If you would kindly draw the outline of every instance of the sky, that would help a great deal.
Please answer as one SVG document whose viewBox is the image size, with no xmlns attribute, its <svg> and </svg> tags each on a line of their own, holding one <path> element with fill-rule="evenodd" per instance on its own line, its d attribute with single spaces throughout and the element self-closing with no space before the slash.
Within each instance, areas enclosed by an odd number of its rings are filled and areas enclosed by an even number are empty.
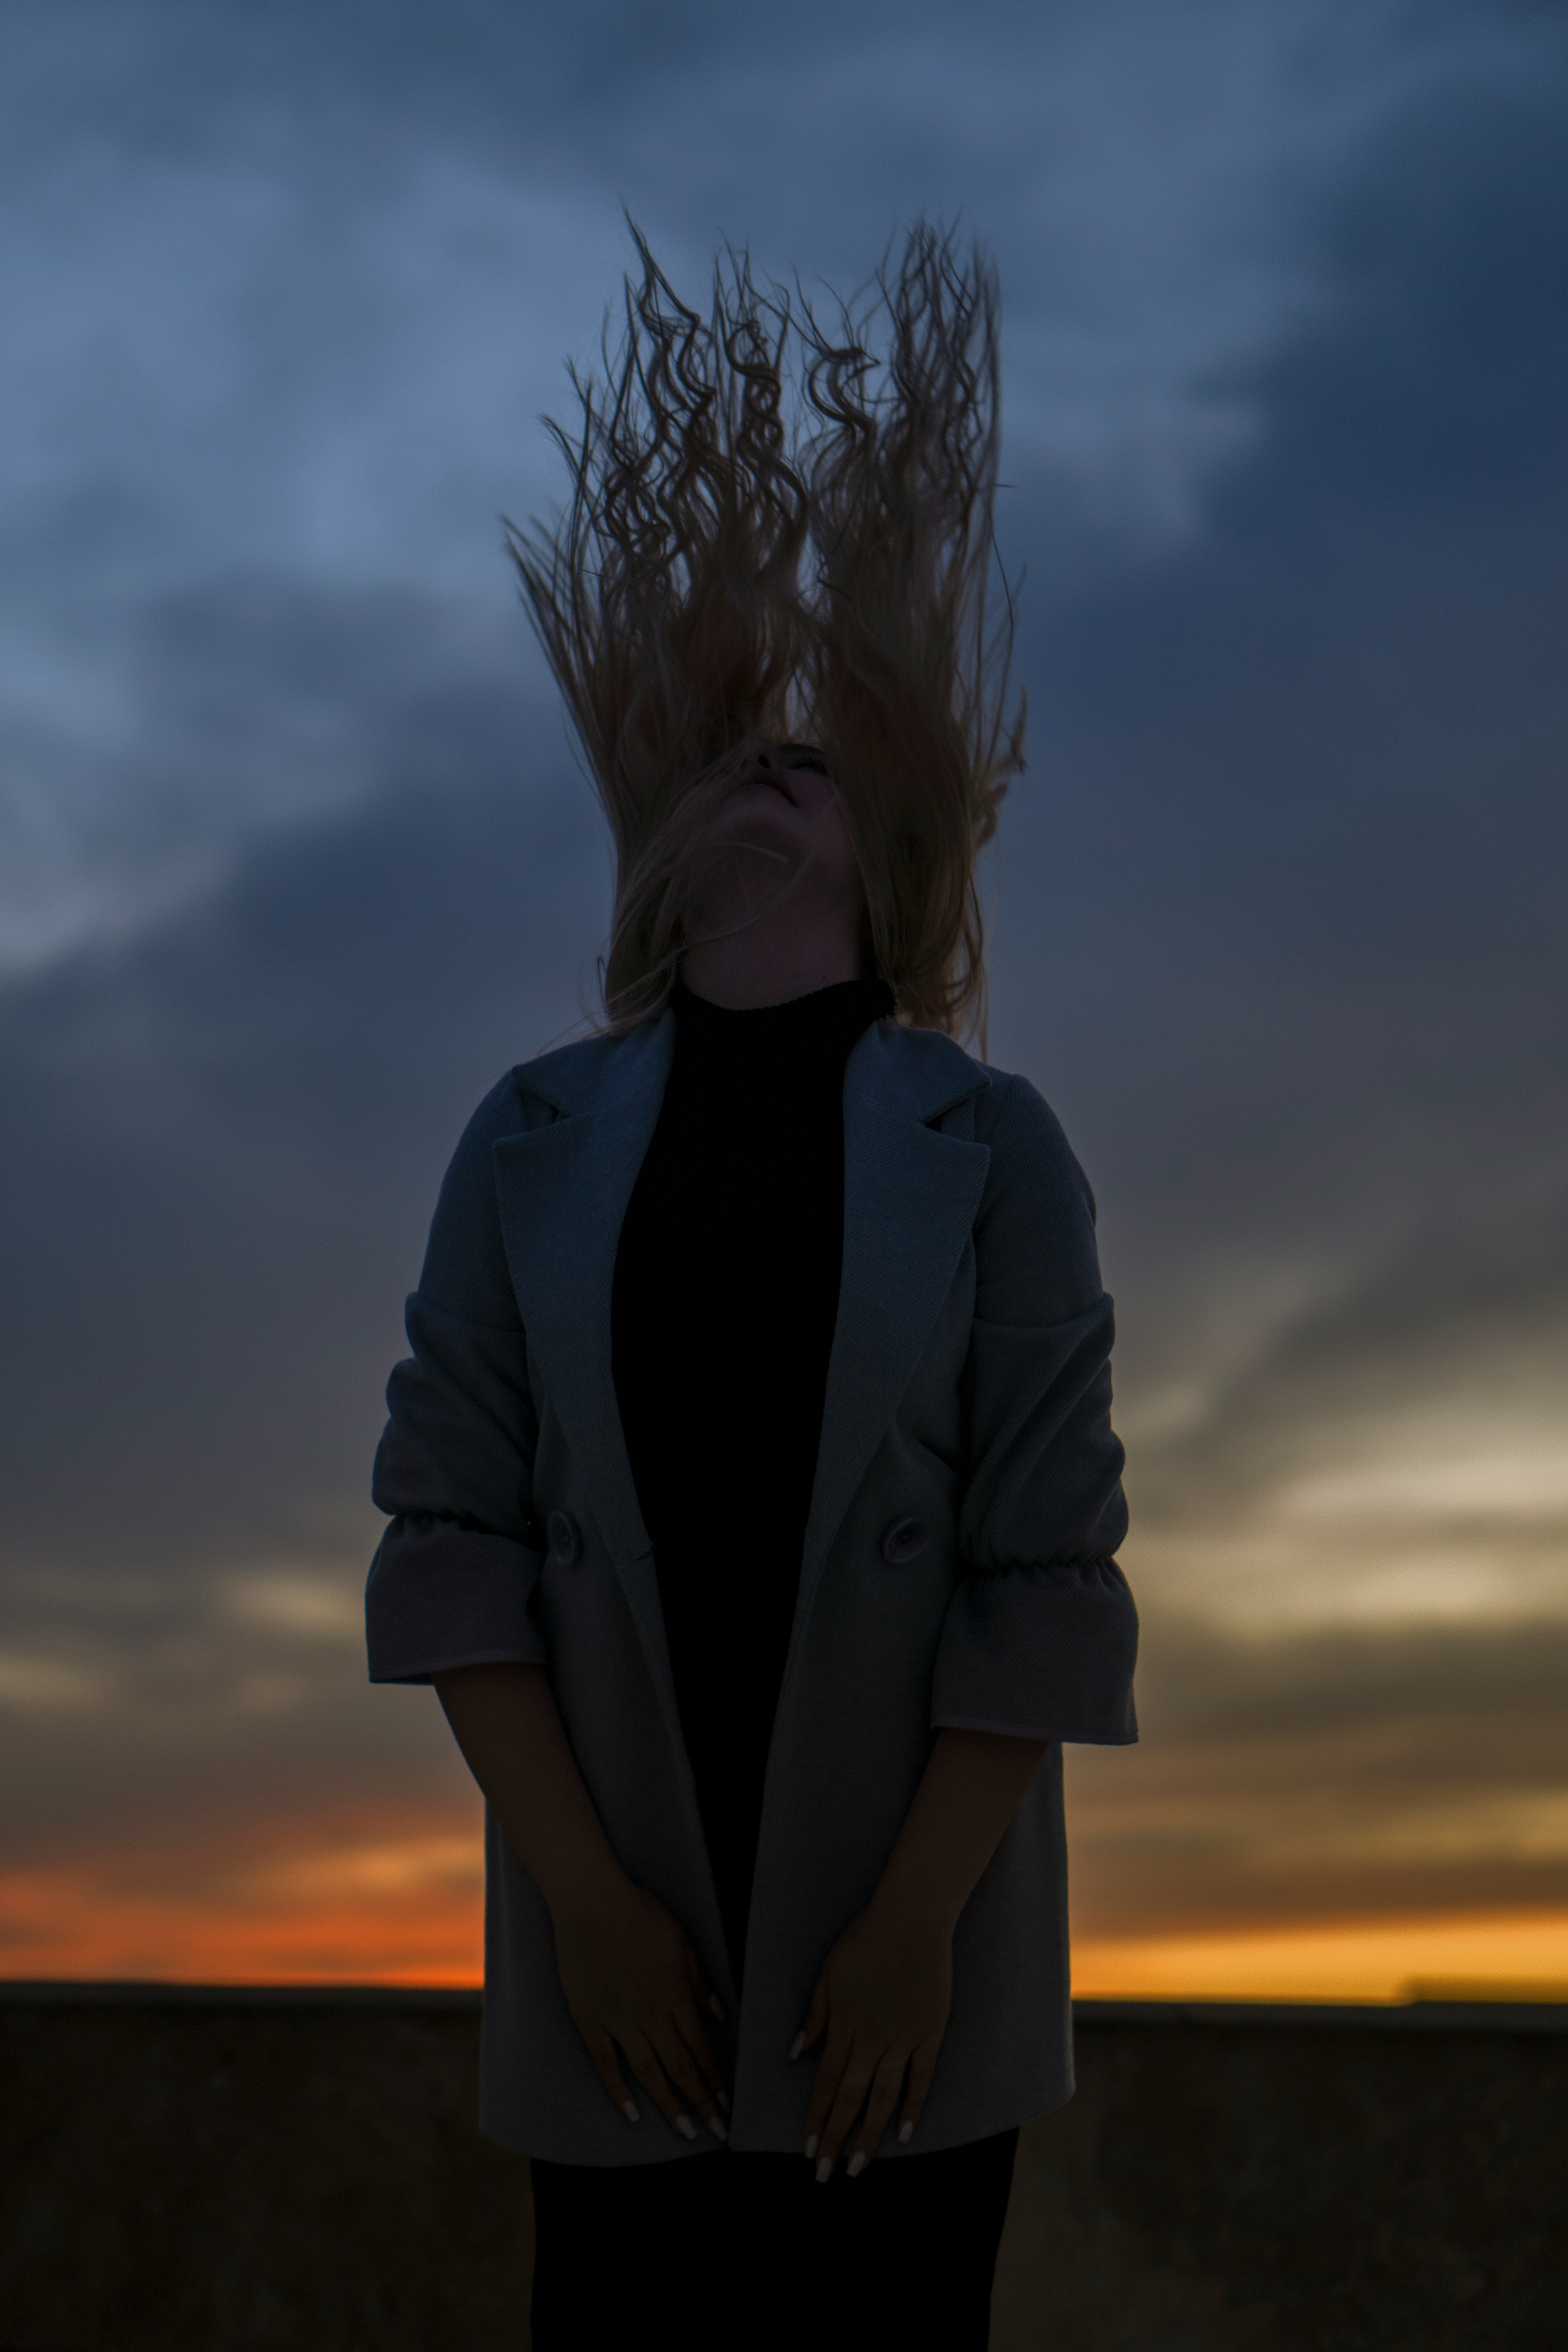
<svg viewBox="0 0 1568 2352">
<path fill-rule="evenodd" d="M 10 0 L 0 46 L 0 1975 L 467 1981 L 479 1971 L 479 1806 L 429 1692 L 365 1685 L 360 1596 L 378 1530 L 368 1473 L 438 1177 L 469 1109 L 500 1074 L 582 1023 L 608 919 L 607 852 L 503 560 L 501 518 L 546 514 L 561 488 L 540 416 L 566 410 L 566 358 L 589 361 L 631 255 L 625 206 L 689 295 L 729 239 L 768 272 L 851 291 L 917 215 L 955 221 L 994 251 L 1004 289 L 1003 556 L 1023 574 L 1016 661 L 1030 697 L 1029 757 L 990 866 L 994 1062 L 1026 1072 L 1055 1105 L 1098 1192 L 1134 1529 L 1122 1558 L 1143 1612 L 1140 1748 L 1069 1754 L 1077 1980 L 1082 1991 L 1387 1998 L 1407 1989 L 1568 1986 L 1568 1105 L 1564 1099 L 1568 535 L 1568 22 L 1530 0 L 991 0 L 550 7 L 503 0 Z"/>
</svg>

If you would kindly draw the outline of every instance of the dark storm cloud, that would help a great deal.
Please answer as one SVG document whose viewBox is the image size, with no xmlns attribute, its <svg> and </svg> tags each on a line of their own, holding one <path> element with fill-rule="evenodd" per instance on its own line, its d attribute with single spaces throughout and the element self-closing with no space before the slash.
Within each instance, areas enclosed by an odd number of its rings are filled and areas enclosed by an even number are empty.
<svg viewBox="0 0 1568 2352">
<path fill-rule="evenodd" d="M 1081 1856 L 1075 1868 L 1075 1914 L 1080 1927 L 1100 1936 L 1136 1932 L 1154 1918 L 1171 1935 L 1290 1922 L 1441 1914 L 1457 1908 L 1545 1909 L 1568 1897 L 1568 1746 L 1560 1706 L 1568 1645 L 1561 1615 L 1510 1624 L 1347 1629 L 1279 1643 L 1229 1639 L 1200 1622 L 1156 1615 L 1149 1626 L 1152 1661 L 1139 1699 L 1144 1745 L 1137 1757 L 1076 1750 L 1068 1761 L 1069 1794 Z"/>
<path fill-rule="evenodd" d="M 1036 775 L 1022 795 L 1001 905 L 1010 1043 L 1028 1016 L 1090 1126 L 1109 1196 L 1161 1228 L 1276 1222 L 1286 1203 L 1309 1233 L 1382 1223 L 1402 1192 L 1409 1213 L 1453 1214 L 1462 1195 L 1482 1217 L 1561 1161 L 1563 1106 L 1552 1082 L 1561 1018 L 1563 886 L 1568 814 L 1560 784 L 1568 703 L 1560 622 L 1568 579 L 1568 472 L 1558 423 L 1568 358 L 1560 289 L 1568 256 L 1560 86 L 1502 104 L 1444 101 L 1415 114 L 1328 224 L 1334 289 L 1322 318 L 1258 377 L 1265 437 L 1214 493 L 1202 542 L 1030 625 L 1037 687 Z"/>
<path fill-rule="evenodd" d="M 1207 0 L 1178 16 L 1147 0 L 969 10 L 960 29 L 942 7 L 763 12 L 457 6 L 439 19 L 408 5 L 208 8 L 135 0 L 127 7 L 13 10 L 0 100 L 1 297 L 15 325 L 0 480 L 13 534 L 0 552 L 0 644 L 19 682 L 0 785 L 0 956 L 34 961 L 109 924 L 138 921 L 189 891 L 196 849 L 167 842 L 184 810 L 147 775 L 163 755 L 163 716 L 137 672 L 146 612 L 234 567 L 310 574 L 322 585 L 443 582 L 477 614 L 499 616 L 495 510 L 533 503 L 544 486 L 535 407 L 561 403 L 560 354 L 587 352 L 626 249 L 616 198 L 628 198 L 685 286 L 698 290 L 716 240 L 754 238 L 761 267 L 858 281 L 898 219 L 960 211 L 997 247 L 1009 290 L 1009 415 L 1019 458 L 1045 458 L 1074 530 L 1048 551 L 1073 573 L 1191 524 L 1204 478 L 1257 421 L 1226 377 L 1273 347 L 1315 290 L 1310 221 L 1324 190 L 1414 89 L 1517 72 L 1505 19 L 1484 8 L 1338 10 L 1321 0 Z M 207 801 L 197 827 L 217 866 L 267 820 L 250 791 Z M 278 814 L 331 784 L 310 761 L 294 782 L 277 772 Z M 153 754 L 134 776 L 115 755 L 129 737 Z"/>
<path fill-rule="evenodd" d="M 0 772 L 26 776 L 27 803 L 9 838 L 8 929 L 37 954 L 89 937 L 135 931 L 224 886 L 244 845 L 348 809 L 416 775 L 445 776 L 464 757 L 475 714 L 516 693 L 517 643 L 439 595 L 395 587 L 353 591 L 279 570 L 231 569 L 132 598 L 99 624 L 115 647 L 134 719 L 110 741 L 23 707 L 0 711 Z M 443 733 L 454 708 L 460 722 L 455 740 Z"/>
<path fill-rule="evenodd" d="M 357 705 L 358 756 L 375 768 L 377 797 L 364 813 L 292 832 L 252 856 L 226 891 L 131 948 L 88 956 L 11 992 L 0 1025 L 9 1230 L 24 1241 L 7 1269 L 5 1324 L 18 1391 L 3 1427 L 11 1556 L 22 1570 L 101 1560 L 123 1570 L 246 1557 L 268 1545 L 332 1542 L 334 1513 L 359 1509 L 381 1382 L 442 1162 L 469 1107 L 506 1066 L 577 1020 L 605 868 L 553 712 L 460 677 L 394 684 L 386 613 L 360 614 L 360 671 L 377 682 Z M 337 726 L 354 681 L 353 618 L 338 607 L 329 631 L 302 598 L 294 621 L 337 675 Z"/>
<path fill-rule="evenodd" d="M 1215 490 L 1200 543 L 1051 612 L 1032 640 L 1042 724 L 1002 889 L 1003 1059 L 1026 1055 L 1056 1097 L 1100 1185 L 1107 1267 L 1121 1297 L 1135 1533 L 1128 1556 L 1147 1610 L 1146 1780 L 1086 1758 L 1079 1771 L 1094 1917 L 1109 1926 L 1130 1903 L 1194 1922 L 1247 1916 L 1563 1900 L 1568 1832 L 1556 1795 L 1568 1779 L 1557 1699 L 1568 1527 L 1561 1433 L 1568 1393 L 1568 1114 L 1562 1086 L 1568 681 L 1560 633 L 1568 580 L 1568 476 L 1558 422 L 1568 362 L 1561 302 L 1568 210 L 1557 82 L 1521 98 L 1416 109 L 1324 224 L 1334 291 L 1321 317 L 1260 375 L 1265 438 Z"/>
<path fill-rule="evenodd" d="M 1255 1526 L 1258 1510 L 1282 1491 L 1306 1497 L 1310 1513 L 1342 1496 L 1348 1510 L 1361 1499 L 1373 1522 L 1357 1530 L 1371 1570 L 1401 1541 L 1472 1547 L 1484 1521 L 1488 1544 L 1560 1576 L 1568 1554 L 1568 1475 L 1490 1494 L 1479 1465 L 1466 1474 L 1476 1498 L 1465 1507 L 1465 1480 L 1453 1466 L 1462 1436 L 1448 1408 L 1458 1404 L 1478 1442 L 1474 1464 L 1500 1444 L 1515 1460 L 1544 1448 L 1560 1423 L 1564 1334 L 1568 1334 L 1568 1263 L 1560 1196 L 1548 1205 L 1483 1223 L 1417 1224 L 1379 1258 L 1286 1309 L 1237 1362 L 1217 1372 L 1198 1410 L 1164 1433 L 1156 1427 L 1140 1437 L 1134 1470 L 1146 1527 L 1203 1528 L 1214 1542 Z M 1389 1426 L 1417 1437 L 1423 1417 L 1444 1431 L 1444 1444 L 1432 1445 L 1426 1475 L 1436 1500 L 1424 1517 L 1413 1495 L 1400 1528 L 1388 1526 L 1389 1498 L 1412 1482 L 1419 1446 L 1387 1444 Z M 1322 1487 L 1337 1464 L 1341 1485 Z"/>
</svg>

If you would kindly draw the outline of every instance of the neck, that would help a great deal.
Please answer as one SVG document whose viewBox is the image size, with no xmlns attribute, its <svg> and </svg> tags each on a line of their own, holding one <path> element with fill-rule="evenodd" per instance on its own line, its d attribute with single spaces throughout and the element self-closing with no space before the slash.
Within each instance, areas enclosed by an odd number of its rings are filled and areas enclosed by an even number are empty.
<svg viewBox="0 0 1568 2352">
<path fill-rule="evenodd" d="M 760 920 L 731 935 L 695 944 L 681 959 L 681 978 L 690 992 L 728 1010 L 752 1010 L 778 1004 L 861 975 L 862 963 L 857 929 L 840 921 L 798 921 L 775 928 Z"/>
</svg>

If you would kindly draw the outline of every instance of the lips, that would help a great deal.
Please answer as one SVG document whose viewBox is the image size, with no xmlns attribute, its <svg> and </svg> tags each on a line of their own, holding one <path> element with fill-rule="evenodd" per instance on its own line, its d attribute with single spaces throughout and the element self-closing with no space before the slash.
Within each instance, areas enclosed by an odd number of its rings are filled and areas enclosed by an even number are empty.
<svg viewBox="0 0 1568 2352">
<path fill-rule="evenodd" d="M 798 797 L 783 776 L 765 772 L 756 772 L 742 779 L 738 788 L 761 787 L 775 791 L 794 807 L 797 808 L 801 805 Z"/>
</svg>

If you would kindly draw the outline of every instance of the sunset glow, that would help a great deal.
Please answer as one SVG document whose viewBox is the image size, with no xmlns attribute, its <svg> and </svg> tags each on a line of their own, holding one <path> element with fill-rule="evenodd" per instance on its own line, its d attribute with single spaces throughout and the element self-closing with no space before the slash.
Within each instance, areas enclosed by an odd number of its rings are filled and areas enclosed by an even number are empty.
<svg viewBox="0 0 1568 2352">
<path fill-rule="evenodd" d="M 482 1850 L 471 1820 L 433 1813 L 415 1822 L 374 1819 L 298 1828 L 242 1855 L 130 1856 L 0 1874 L 0 1976 L 26 1979 L 277 1984 L 476 1985 L 482 1979 Z M 1559 1909 L 1245 1926 L 1186 1935 L 1079 1936 L 1074 1946 L 1074 1990 L 1082 1998 L 1392 2000 L 1414 1997 L 1568 1999 L 1568 1907 Z"/>
<path fill-rule="evenodd" d="M 1553 1912 L 1285 1925 L 1197 1936 L 1078 1941 L 1073 1953 L 1074 1990 L 1079 1996 L 1145 2000 L 1226 2000 L 1384 2001 L 1415 1999 L 1568 2000 L 1568 1912 L 1567 1908 Z"/>
<path fill-rule="evenodd" d="M 229 1983 L 475 1984 L 482 1976 L 483 1856 L 471 1822 L 431 1817 L 415 1823 L 375 1821 L 310 1829 L 234 1860 L 205 1853 L 165 1858 L 132 1854 L 0 1874 L 0 1975 L 14 1978 Z"/>
</svg>

